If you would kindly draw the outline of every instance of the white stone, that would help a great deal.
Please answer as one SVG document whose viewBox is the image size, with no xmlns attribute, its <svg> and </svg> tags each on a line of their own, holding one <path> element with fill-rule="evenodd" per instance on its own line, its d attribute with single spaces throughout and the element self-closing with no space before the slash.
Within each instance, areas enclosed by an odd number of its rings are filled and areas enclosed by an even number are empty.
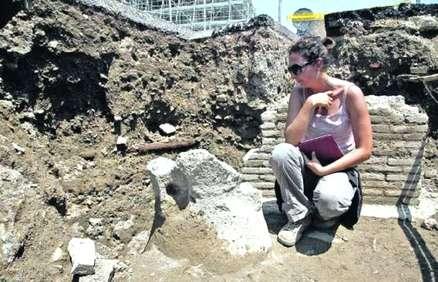
<svg viewBox="0 0 438 282">
<path fill-rule="evenodd" d="M 16 144 L 17 143 L 12 143 L 12 146 L 18 154 L 24 154 L 26 150 L 22 147 Z"/>
<path fill-rule="evenodd" d="M 220 161 L 206 150 L 202 149 L 198 149 L 180 153 L 176 160 L 177 168 L 172 171 L 172 178 L 179 181 L 180 187 L 191 187 L 191 197 L 198 199 L 213 197 L 233 190 L 240 183 L 240 174 L 233 168 L 224 162 Z"/>
<path fill-rule="evenodd" d="M 59 42 L 55 40 L 53 40 L 49 42 L 48 45 L 49 48 L 53 48 L 54 49 L 58 46 Z"/>
<path fill-rule="evenodd" d="M 234 256 L 243 256 L 249 253 L 267 253 L 272 248 L 272 243 L 262 211 L 261 192 L 252 187 L 249 183 L 242 183 L 230 193 L 226 193 L 217 197 L 200 200 L 193 204 L 194 209 L 203 211 L 203 215 L 207 220 L 207 222 L 211 222 L 217 233 L 218 238 L 228 242 L 227 250 Z"/>
<path fill-rule="evenodd" d="M 132 219 L 128 219 L 130 220 L 117 222 L 117 223 L 114 227 L 113 232 L 113 236 L 117 238 L 119 240 L 124 243 L 128 243 L 131 239 L 133 235 L 134 229 L 133 231 L 134 225 L 134 223 Z"/>
<path fill-rule="evenodd" d="M 136 235 L 129 243 L 128 246 L 128 253 L 134 255 L 143 253 L 147 245 L 150 235 L 149 231 L 145 230 Z"/>
<path fill-rule="evenodd" d="M 51 257 L 51 262 L 56 262 L 64 259 L 65 254 L 63 250 L 62 249 L 58 247 L 59 248 L 56 248 Z"/>
<path fill-rule="evenodd" d="M 0 262 L 6 263 L 10 263 L 13 262 L 18 251 L 22 246 L 22 244 L 21 240 L 12 233 L 13 232 L 8 231 L 3 223 L 1 223 L 0 226 L 0 242 L 2 247 L 1 249 L 0 258 Z"/>
<path fill-rule="evenodd" d="M 95 273 L 92 275 L 83 276 L 79 277 L 79 282 L 108 282 L 112 281 L 112 279 L 116 270 L 117 266 L 119 262 L 118 260 L 108 259 L 96 259 L 95 268 Z"/>
<path fill-rule="evenodd" d="M 243 158 L 243 162 L 245 163 L 249 160 L 254 158 L 252 157 L 254 154 L 258 154 L 259 153 L 259 149 L 252 149 L 250 150 L 245 154 Z"/>
<path fill-rule="evenodd" d="M 118 146 L 123 145 L 127 145 L 128 141 L 128 138 L 127 137 L 119 136 L 118 137 L 116 143 Z"/>
<path fill-rule="evenodd" d="M 155 195 L 160 199 L 164 199 L 167 195 L 165 187 L 171 182 L 171 174 L 172 170 L 176 167 L 176 162 L 172 160 L 163 157 L 159 157 L 147 163 L 147 170 L 149 173 L 151 178 L 151 182 L 154 190 Z"/>
<path fill-rule="evenodd" d="M 71 273 L 74 275 L 87 275 L 94 274 L 95 270 L 94 268 L 96 257 L 96 252 L 95 241 L 88 239 L 74 238 L 69 241 L 68 247 L 68 251 L 71 258 L 72 264 L 72 268 Z"/>
<path fill-rule="evenodd" d="M 166 135 L 171 135 L 175 133 L 176 132 L 176 128 L 172 125 L 168 123 L 164 123 L 166 124 L 161 124 L 159 127 L 160 131 Z"/>
<path fill-rule="evenodd" d="M 176 167 L 166 170 L 167 181 L 176 188 L 175 194 L 180 193 L 179 189 L 183 190 L 181 194 L 185 196 L 178 199 L 185 200 L 184 205 L 176 199 L 178 206 L 187 207 L 204 220 L 205 224 L 211 226 L 216 232 L 218 240 L 225 244 L 226 251 L 233 256 L 244 256 L 248 254 L 263 254 L 268 252 L 272 246 L 271 238 L 262 212 L 261 193 L 248 183 L 240 183 L 240 175 L 232 167 L 216 158 L 205 150 L 199 149 L 181 153 L 177 158 Z M 165 186 L 156 187 L 156 193 L 166 194 Z"/>
<path fill-rule="evenodd" d="M 438 230 L 438 222 L 433 218 L 429 218 L 424 220 L 421 226 L 426 229 L 428 230 L 432 230 L 434 229 Z"/>
</svg>

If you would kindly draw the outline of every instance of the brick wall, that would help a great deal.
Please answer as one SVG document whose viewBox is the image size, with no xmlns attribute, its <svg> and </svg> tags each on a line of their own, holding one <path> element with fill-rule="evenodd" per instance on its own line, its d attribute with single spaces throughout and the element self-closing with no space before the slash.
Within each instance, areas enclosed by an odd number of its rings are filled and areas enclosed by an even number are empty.
<svg viewBox="0 0 438 282">
<path fill-rule="evenodd" d="M 359 166 L 362 178 L 365 203 L 393 204 L 400 202 L 414 205 L 418 203 L 418 198 L 421 190 L 423 178 L 423 157 L 426 137 L 428 130 L 428 116 L 417 107 L 406 105 L 403 96 L 367 96 L 366 98 L 372 122 L 374 147 L 373 153 L 371 158 Z M 242 170 L 242 176 L 244 180 L 249 182 L 262 191 L 263 195 L 267 197 L 275 196 L 273 188 L 275 179 L 269 164 L 270 155 L 274 146 L 284 141 L 283 131 L 287 114 L 287 100 L 283 100 L 271 110 L 266 111 L 262 115 L 263 124 L 261 125 L 262 139 L 262 146 L 248 152 L 244 158 L 244 166 Z"/>
</svg>

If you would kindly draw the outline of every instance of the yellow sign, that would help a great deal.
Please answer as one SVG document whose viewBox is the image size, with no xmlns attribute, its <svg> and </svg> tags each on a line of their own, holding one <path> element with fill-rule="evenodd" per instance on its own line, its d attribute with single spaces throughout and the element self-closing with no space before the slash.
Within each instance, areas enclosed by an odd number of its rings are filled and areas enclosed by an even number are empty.
<svg viewBox="0 0 438 282">
<path fill-rule="evenodd" d="M 311 21 L 315 21 L 324 20 L 324 14 L 320 13 L 292 13 L 288 15 L 288 19 L 292 21 L 292 22 Z"/>
</svg>

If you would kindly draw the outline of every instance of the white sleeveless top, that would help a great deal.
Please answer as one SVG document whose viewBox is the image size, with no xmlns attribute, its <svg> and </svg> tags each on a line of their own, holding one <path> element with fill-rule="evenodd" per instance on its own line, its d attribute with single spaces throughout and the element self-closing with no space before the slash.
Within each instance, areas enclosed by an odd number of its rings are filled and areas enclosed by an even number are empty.
<svg viewBox="0 0 438 282">
<path fill-rule="evenodd" d="M 302 141 L 329 134 L 332 135 L 341 150 L 344 154 L 353 150 L 356 146 L 353 133 L 349 115 L 347 110 L 346 99 L 346 94 L 348 90 L 353 84 L 353 82 L 345 87 L 344 91 L 341 97 L 340 96 L 341 102 L 337 112 L 329 115 L 324 115 L 317 113 L 312 115 L 312 117 L 305 135 Z M 297 92 L 302 95 L 301 99 L 292 99 L 295 100 L 301 100 L 302 102 L 300 106 L 300 109 L 305 100 L 310 94 L 307 89 L 303 88 L 303 91 Z"/>
</svg>

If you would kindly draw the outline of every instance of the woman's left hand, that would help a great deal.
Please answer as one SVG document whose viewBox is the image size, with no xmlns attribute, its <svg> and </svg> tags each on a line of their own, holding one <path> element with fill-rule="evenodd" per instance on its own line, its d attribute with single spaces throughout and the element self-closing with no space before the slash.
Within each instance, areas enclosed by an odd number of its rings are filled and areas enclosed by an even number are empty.
<svg viewBox="0 0 438 282">
<path fill-rule="evenodd" d="M 312 159 L 310 160 L 309 161 L 306 157 L 307 161 L 306 164 L 309 169 L 315 174 L 319 176 L 323 176 L 326 175 L 326 171 L 324 165 L 323 167 L 318 159 L 317 160 L 316 153 L 314 152 L 312 152 Z"/>
</svg>

